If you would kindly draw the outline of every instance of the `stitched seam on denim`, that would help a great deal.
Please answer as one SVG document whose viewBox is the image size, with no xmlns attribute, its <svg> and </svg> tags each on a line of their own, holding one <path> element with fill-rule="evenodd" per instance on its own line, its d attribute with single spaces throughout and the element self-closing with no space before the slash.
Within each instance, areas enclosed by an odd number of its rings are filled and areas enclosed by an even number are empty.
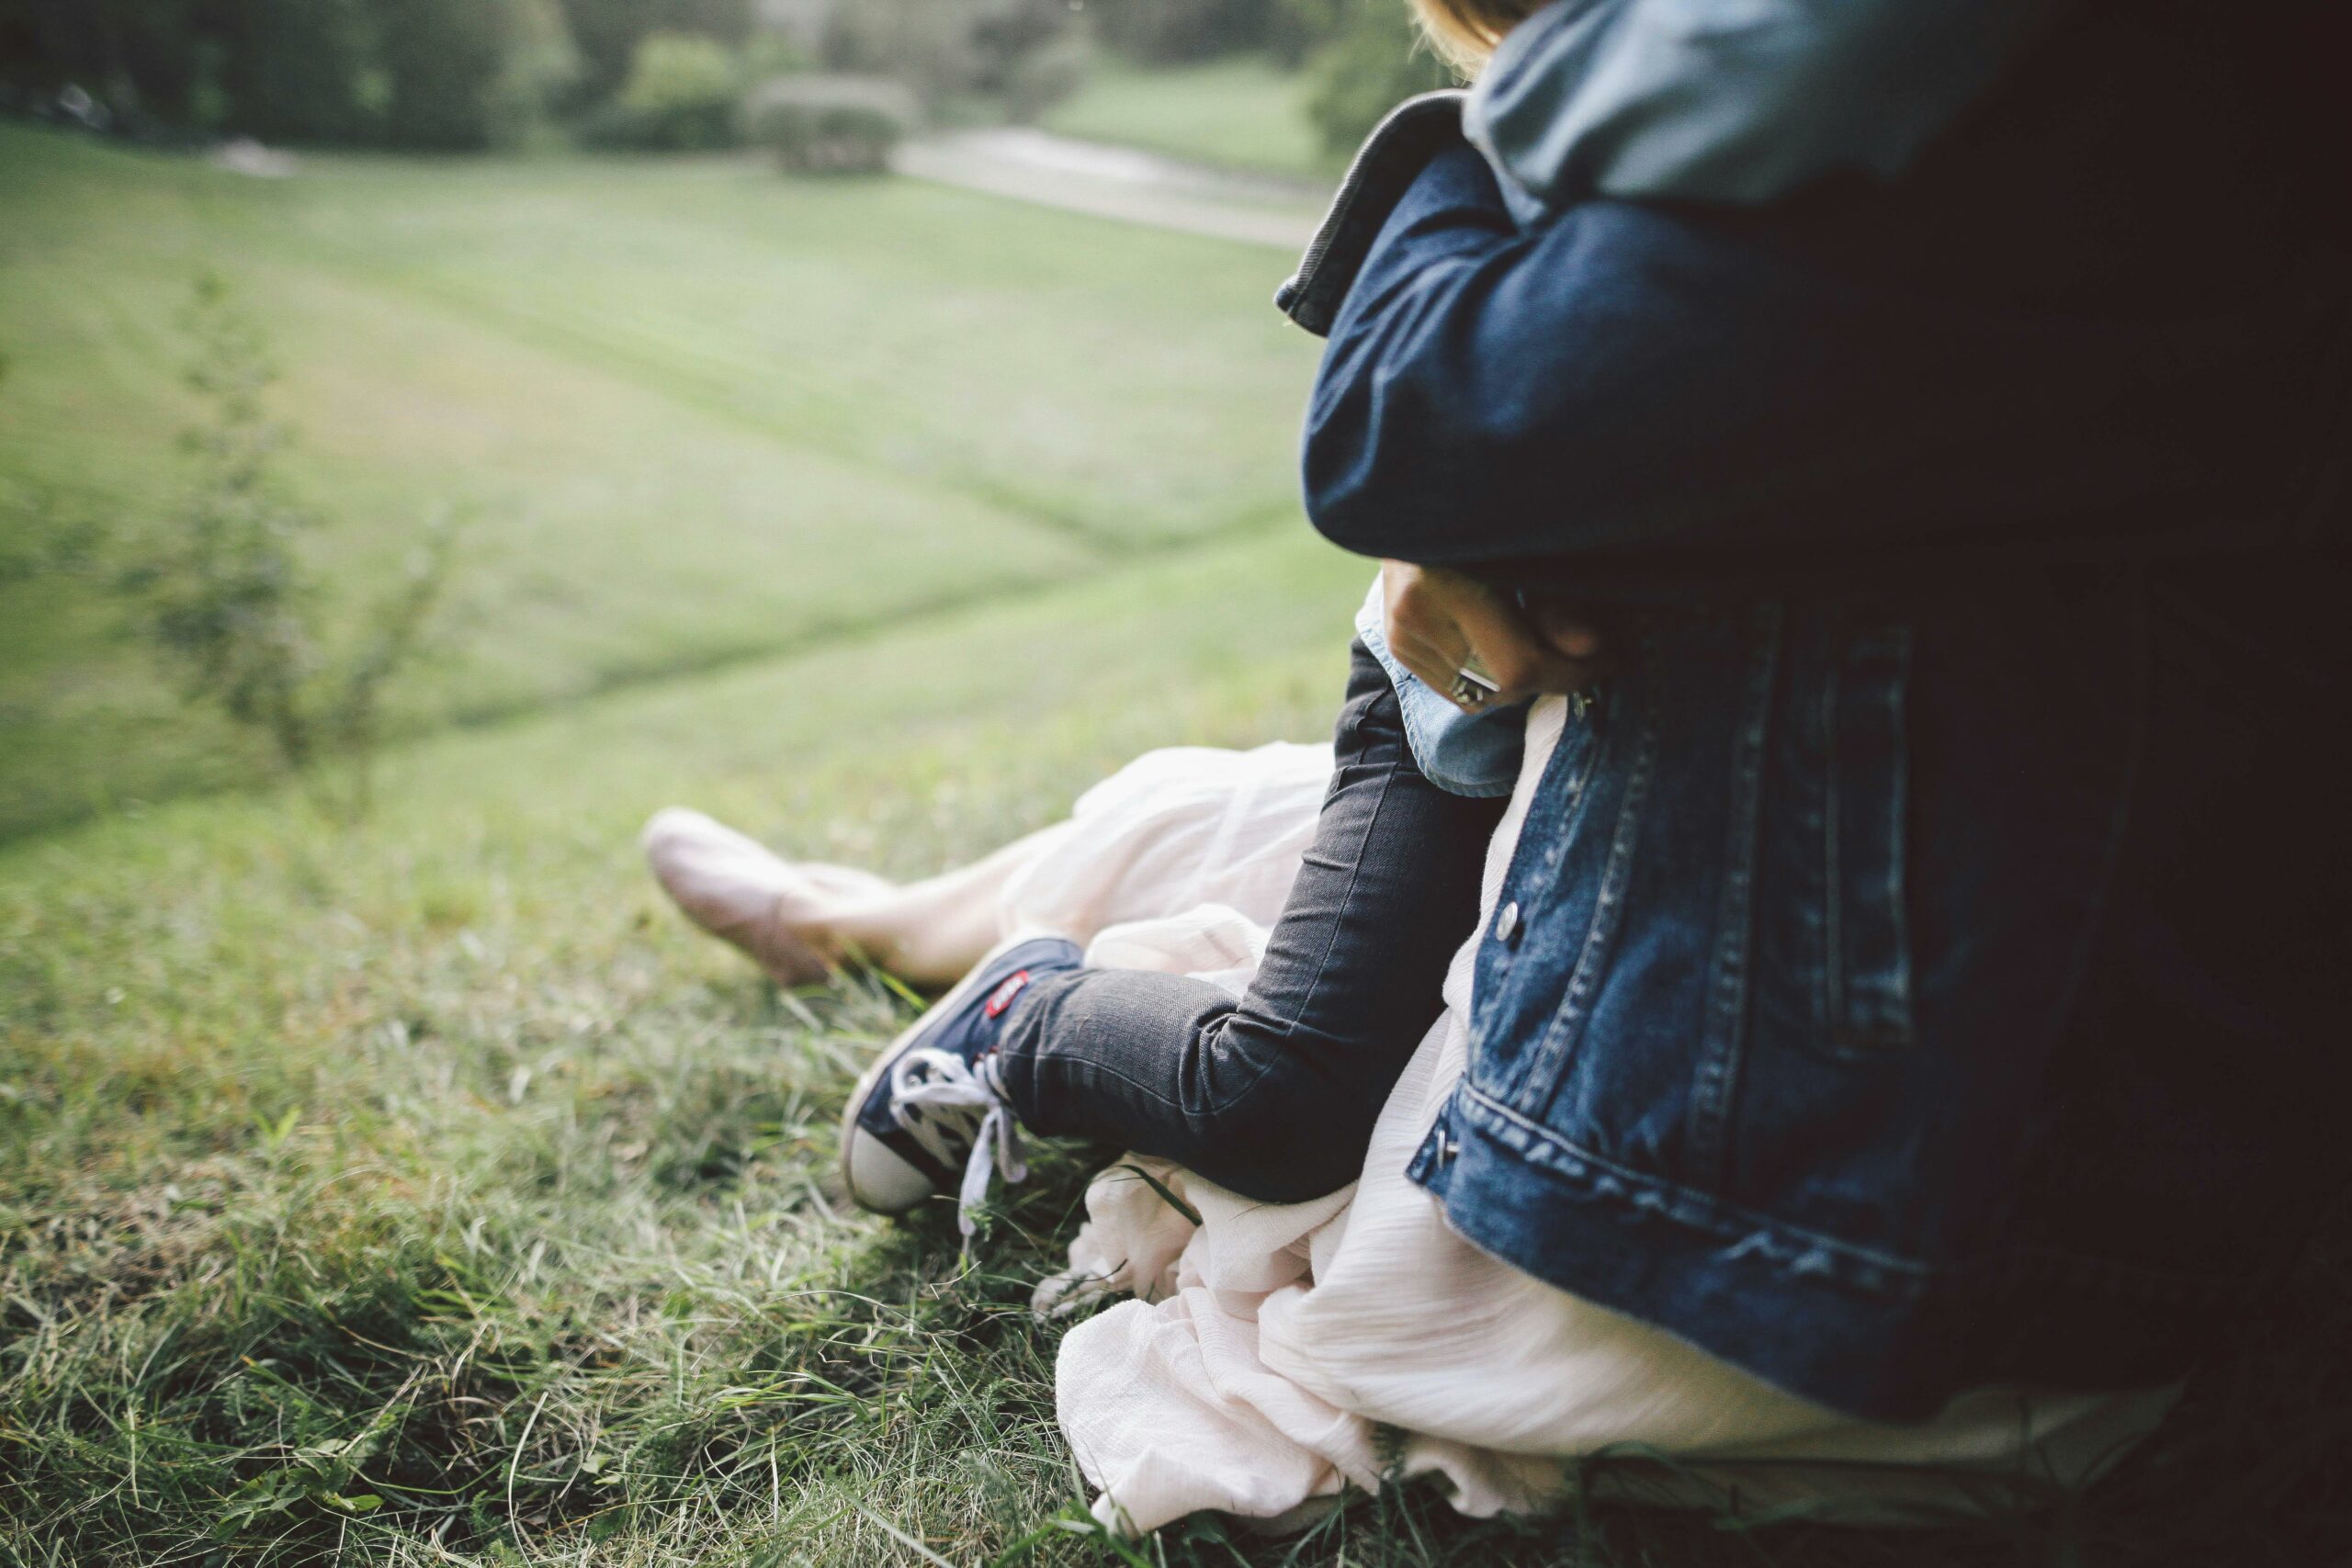
<svg viewBox="0 0 2352 1568">
<path fill-rule="evenodd" d="M 1733 1237 L 1754 1232 L 1775 1234 L 1923 1283 L 1939 1277 L 1960 1277 L 1971 1271 L 1963 1267 L 1930 1264 L 1891 1255 L 1851 1242 L 1825 1235 L 1731 1205 L 1709 1194 L 1638 1172 L 1581 1146 L 1471 1086 L 1464 1086 L 1464 1099 L 1567 1156 L 1588 1164 L 1628 1184 L 1670 1196 L 1681 1205 L 1676 1212 L 1660 1211 L 1660 1217 L 1713 1235 Z M 1708 1217 L 1703 1223 L 1690 1212 L 1696 1210 Z"/>
<path fill-rule="evenodd" d="M 1382 628 L 1371 622 L 1368 614 L 1360 613 L 1356 627 L 1359 639 L 1387 676 L 1394 699 L 1397 704 L 1408 750 L 1417 769 L 1448 793 L 1469 798 L 1494 798 L 1510 795 L 1514 780 L 1476 785 L 1449 771 L 1431 766 L 1433 760 L 1442 755 L 1442 749 L 1419 715 L 1420 705 L 1409 699 L 1407 687 L 1430 689 L 1396 659 Z"/>
<path fill-rule="evenodd" d="M 1577 738 L 1578 749 L 1566 778 L 1557 787 L 1569 798 L 1569 809 L 1563 815 L 1561 829 L 1546 851 L 1546 865 L 1555 865 L 1564 855 L 1566 843 L 1581 821 L 1586 792 L 1604 739 L 1593 730 L 1589 720 L 1578 720 L 1572 713 L 1564 718 L 1562 736 L 1555 746 L 1566 745 L 1572 733 Z"/>
<path fill-rule="evenodd" d="M 1316 964 L 1313 978 L 1308 981 L 1299 1005 L 1279 1019 L 1278 1038 L 1288 1039 L 1295 1031 L 1297 1012 L 1305 1011 L 1324 981 L 1330 957 L 1340 934 L 1335 921 Z M 1250 1078 L 1228 1096 L 1204 1109 L 1201 1113 L 1213 1119 L 1232 1113 L 1255 1093 L 1282 1056 L 1270 1054 Z M 1372 839 L 1397 773 L 1393 765 L 1383 771 L 1378 792 L 1360 837 L 1365 842 Z M 1351 866 L 1348 885 L 1341 900 L 1343 905 L 1352 901 L 1364 859 L 1360 843 Z M 1230 1012 L 1213 1028 L 1220 1028 L 1233 1016 Z M 1388 700 L 1398 701 L 1392 691 Z"/>
<path fill-rule="evenodd" d="M 1848 927 L 1843 919 L 1842 868 L 1835 854 L 1841 797 L 1836 793 L 1838 775 L 1833 748 L 1829 774 L 1832 807 L 1828 821 L 1833 849 L 1826 901 L 1838 919 L 1833 941 L 1826 951 L 1832 1004 L 1822 1044 L 1829 1055 L 1847 1060 L 1869 1060 L 1916 1043 L 1917 1028 L 1911 997 L 1910 948 L 1903 887 L 1905 863 L 1903 835 L 1908 788 L 1908 728 L 1904 716 L 1914 635 L 1906 624 L 1858 640 L 1867 649 L 1882 644 L 1895 669 L 1889 701 L 1889 735 L 1894 743 L 1888 765 L 1888 798 L 1894 819 L 1883 825 L 1891 835 L 1882 901 L 1892 933 L 1891 979 L 1885 987 L 1853 985 L 1853 963 L 1844 945 Z M 1860 1004 L 1895 1015 L 1894 1028 L 1876 1021 L 1858 1027 L 1851 1010 Z M 1856 1002 L 1858 994 L 1868 997 L 1867 1004 Z"/>
<path fill-rule="evenodd" d="M 1514 782 L 1475 784 L 1452 771 L 1432 764 L 1445 754 L 1442 732 L 1433 733 L 1420 714 L 1421 705 L 1408 698 L 1407 685 L 1429 692 L 1427 684 L 1400 666 L 1391 671 L 1384 660 L 1399 709 L 1408 750 L 1416 766 L 1427 777 L 1448 793 L 1469 798 L 1493 798 L 1510 794 Z"/>
<path fill-rule="evenodd" d="M 1066 1089 L 1088 1089 L 1097 1078 L 1112 1080 L 1128 1087 L 1157 1104 L 1183 1117 L 1185 1113 L 1182 1103 L 1159 1092 L 1151 1086 L 1090 1056 L 1058 1053 L 1032 1053 L 1028 1063 L 1033 1081 L 1050 1067 Z"/>
<path fill-rule="evenodd" d="M 1424 756 L 1422 749 L 1415 748 L 1415 760 L 1424 775 L 1449 794 L 1469 799 L 1492 799 L 1506 797 L 1514 786 L 1515 779 L 1498 782 L 1475 782 L 1450 769 L 1440 769 L 1430 765 L 1429 759 L 1445 754 L 1442 748 L 1432 745 Z"/>
<path fill-rule="evenodd" d="M 1520 1078 L 1516 1090 L 1522 1098 L 1541 1081 L 1547 1060 L 1557 1056 L 1562 1067 L 1542 1097 L 1545 1111 L 1557 1092 L 1570 1044 L 1562 1036 L 1570 1026 L 1565 1016 L 1582 995 L 1589 995 L 1593 980 L 1589 966 L 1599 962 L 1592 950 L 1595 936 L 1605 921 L 1611 926 L 1602 940 L 1613 939 L 1613 888 L 1622 888 L 1621 870 L 1629 874 L 1630 840 L 1635 831 L 1631 814 L 1645 796 L 1655 747 L 1655 705 L 1645 704 L 1635 733 L 1633 752 L 1593 913 L 1568 987 Z M 1574 791 L 1559 829 L 1544 853 L 1547 885 L 1556 885 L 1557 870 L 1569 843 L 1589 812 L 1587 784 L 1596 766 L 1603 738 L 1594 737 L 1571 768 Z"/>
<path fill-rule="evenodd" d="M 1914 631 L 1905 624 L 1867 640 L 1883 643 L 1895 666 L 1889 731 L 1894 742 L 1888 766 L 1888 795 L 1894 819 L 1885 825 L 1891 836 L 1882 901 L 1892 931 L 1892 978 L 1886 987 L 1865 987 L 1876 1009 L 1894 1014 L 1894 1026 L 1856 1027 L 1851 1012 L 1857 989 L 1849 981 L 1854 965 L 1848 952 L 1841 831 L 1844 796 L 1840 787 L 1837 715 L 1843 690 L 1843 667 L 1851 629 L 1843 623 L 1835 629 L 1838 660 L 1825 685 L 1822 716 L 1824 739 L 1824 886 L 1825 936 L 1821 956 L 1821 992 L 1825 1004 L 1816 1043 L 1822 1054 L 1839 1062 L 1869 1062 L 1917 1043 L 1917 1029 L 1912 997 L 1911 952 L 1904 884 L 1907 860 L 1904 838 L 1908 801 L 1908 726 L 1905 715 Z"/>
<path fill-rule="evenodd" d="M 1577 721 L 1571 716 L 1564 718 L 1562 730 L 1537 788 L 1550 797 L 1565 798 L 1566 805 L 1557 822 L 1544 839 L 1541 855 L 1542 872 L 1549 884 L 1588 814 L 1589 785 L 1605 740 L 1588 727 L 1577 730 Z M 1554 765 L 1565 766 L 1565 776 L 1555 782 L 1549 775 Z M 1574 739 L 1577 749 L 1564 765 L 1558 761 Z M 1525 850 L 1532 839 L 1523 827 L 1520 849 Z M 1515 851 L 1513 871 L 1518 869 Z"/>
<path fill-rule="evenodd" d="M 1598 985 L 1600 974 L 1622 920 L 1624 894 L 1639 834 L 1639 819 L 1654 765 L 1657 740 L 1654 702 L 1645 702 L 1591 918 L 1562 1001 L 1521 1072 L 1516 1098 L 1545 1108 L 1558 1091 L 1566 1062 L 1586 1019 L 1584 1005 Z M 1581 797 L 1570 810 L 1582 810 Z"/>
<path fill-rule="evenodd" d="M 1408 749 L 1419 766 L 1423 758 L 1434 754 L 1435 747 L 1425 728 L 1417 716 L 1417 705 L 1405 701 L 1402 687 L 1405 682 L 1417 680 L 1408 671 L 1400 673 L 1392 671 L 1390 677 L 1398 705 Z"/>
<path fill-rule="evenodd" d="M 1762 763 L 1785 625 L 1784 608 L 1776 601 L 1758 606 L 1753 625 L 1762 634 L 1743 695 L 1743 723 L 1736 740 L 1726 843 L 1705 1029 L 1687 1119 L 1690 1169 L 1720 1190 L 1729 1163 L 1730 1101 L 1742 1057 L 1753 941 L 1753 897 L 1760 803 Z"/>
<path fill-rule="evenodd" d="M 1563 715 L 1563 727 L 1535 784 L 1535 796 L 1521 825 L 1510 863 L 1498 888 L 1497 904 L 1513 902 L 1527 890 L 1518 881 L 1531 856 L 1539 856 L 1548 884 L 1587 813 L 1589 784 L 1606 739 L 1588 727 L 1580 737 L 1580 750 L 1565 763 L 1562 756 L 1569 743 L 1573 716 Z M 1479 998 L 1488 995 L 1510 960 L 1510 949 L 1502 943 L 1487 944 L 1491 928 L 1483 919 L 1477 932 L 1483 951 L 1474 963 L 1466 1077 L 1480 1073 L 1486 1058 L 1485 1045 L 1494 1010 L 1479 1008 Z M 1565 795 L 1567 803 L 1557 822 L 1545 827 L 1538 818 L 1537 808 Z M 1555 769 L 1565 769 L 1566 777 L 1555 784 L 1552 776 Z"/>
<path fill-rule="evenodd" d="M 1032 1032 L 1033 1039 L 1027 1045 L 1001 1040 L 992 1048 L 999 1056 L 1000 1077 L 1006 1059 L 1023 1062 L 1034 1085 L 1050 1068 L 1062 1087 L 1075 1086 L 1083 1090 L 1094 1077 L 1106 1078 L 1127 1086 L 1155 1103 L 1182 1117 L 1183 1107 L 1148 1084 L 1128 1076 L 1091 1055 L 1047 1049 L 1044 1043 L 1046 1029 L 1041 1024 Z M 1039 993 L 1036 987 L 1030 987 L 1018 998 L 1017 1007 L 1007 1014 L 1007 1023 L 1025 1014 Z M 1014 1106 L 1015 1119 L 1025 1121 Z M 1081 969 L 1077 974 L 1103 973 Z"/>
</svg>

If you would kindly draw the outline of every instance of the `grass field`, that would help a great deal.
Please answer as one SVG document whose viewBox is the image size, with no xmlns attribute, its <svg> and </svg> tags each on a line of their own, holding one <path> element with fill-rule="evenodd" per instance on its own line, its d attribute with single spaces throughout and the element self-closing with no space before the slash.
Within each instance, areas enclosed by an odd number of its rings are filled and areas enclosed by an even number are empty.
<svg viewBox="0 0 2352 1568">
<path fill-rule="evenodd" d="M 1182 67 L 1144 70 L 1108 60 L 1098 64 L 1080 91 L 1045 116 L 1045 128 L 1069 136 L 1130 146 L 1193 161 L 1249 171 L 1320 177 L 1337 174 L 1340 161 L 1325 150 L 1305 112 L 1305 81 L 1260 56 L 1244 55 Z"/>
<path fill-rule="evenodd" d="M 1169 545 L 1276 525 L 1295 510 L 1290 451 L 1315 346 L 1265 303 L 1281 265 L 1259 252 L 1097 222 L 909 182 L 786 183 L 752 163 L 429 164 L 331 159 L 274 184 L 0 126 L 0 534 L 19 563 L 47 536 L 165 504 L 181 478 L 175 439 L 194 411 L 178 380 L 188 350 L 175 324 L 198 271 L 217 267 L 266 322 L 287 374 L 277 403 L 300 427 L 293 477 L 338 523 L 319 544 L 333 577 L 362 582 L 399 563 L 435 507 L 454 506 L 467 522 L 448 658 L 411 693 L 406 722 L 481 721 L 636 682 L 715 667 L 956 604 L 1081 575 Z M 245 754 L 168 701 L 94 576 L 0 568 L 0 836 L 190 787 L 252 778 Z"/>
<path fill-rule="evenodd" d="M 1470 1524 L 1419 1490 L 1357 1499 L 1306 1540 L 1269 1541 L 1204 1521 L 1128 1547 L 1077 1528 L 1083 1494 L 1052 1422 L 1054 1336 L 1023 1309 L 1066 1242 L 1090 1150 L 1052 1152 L 964 1269 L 946 1215 L 887 1225 L 847 1211 L 831 1179 L 832 1122 L 853 1072 L 909 1005 L 876 980 L 783 996 L 666 910 L 635 860 L 634 829 L 660 804 L 697 804 L 796 852 L 921 873 L 1056 818 L 1077 791 L 1146 746 L 1314 736 L 1328 725 L 1362 571 L 1287 516 L 1289 422 L 1307 353 L 1262 322 L 1262 254 L 900 186 L 782 188 L 729 164 L 325 165 L 287 186 L 0 132 L 0 313 L 15 370 L 0 390 L 0 461 L 35 526 L 168 490 L 173 300 L 199 258 L 237 262 L 281 329 L 306 481 L 349 511 L 330 567 L 364 580 L 413 510 L 455 491 L 480 509 L 465 651 L 434 681 L 364 826 L 334 829 L 282 788 L 167 795 L 166 787 L 243 777 L 195 730 L 167 730 L 152 766 L 125 739 L 168 721 L 87 581 L 30 571 L 0 592 L 9 788 L 78 768 L 76 811 L 139 788 L 150 803 L 75 823 L 27 813 L 0 852 L 0 1565 L 39 1564 L 1096 1565 L 1404 1568 L 1500 1563 L 1610 1568 L 2316 1562 L 2312 1542 L 2352 1540 L 2346 1247 L 2324 1247 L 2245 1354 L 2199 1382 L 2186 1420 L 2091 1500 L 2040 1521 L 1932 1539 L 1643 1515 Z"/>
</svg>

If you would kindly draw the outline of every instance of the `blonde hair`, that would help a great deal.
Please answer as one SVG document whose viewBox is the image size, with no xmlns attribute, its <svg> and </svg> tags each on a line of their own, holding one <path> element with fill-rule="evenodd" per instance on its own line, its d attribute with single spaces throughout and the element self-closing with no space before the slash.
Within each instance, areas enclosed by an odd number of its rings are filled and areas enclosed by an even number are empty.
<svg viewBox="0 0 2352 1568">
<path fill-rule="evenodd" d="M 1506 33 L 1540 6 L 1544 0 L 1412 0 L 1421 29 L 1435 52 L 1465 78 L 1476 76 Z"/>
</svg>

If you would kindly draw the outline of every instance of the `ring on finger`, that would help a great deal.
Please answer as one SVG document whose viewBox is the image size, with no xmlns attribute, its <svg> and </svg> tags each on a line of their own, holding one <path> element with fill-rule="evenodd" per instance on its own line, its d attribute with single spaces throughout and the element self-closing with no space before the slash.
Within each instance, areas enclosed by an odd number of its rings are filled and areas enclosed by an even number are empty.
<svg viewBox="0 0 2352 1568">
<path fill-rule="evenodd" d="M 1481 708 L 1499 692 L 1501 686 L 1478 665 L 1474 658 L 1457 668 L 1450 694 L 1456 704 L 1470 711 Z"/>
</svg>

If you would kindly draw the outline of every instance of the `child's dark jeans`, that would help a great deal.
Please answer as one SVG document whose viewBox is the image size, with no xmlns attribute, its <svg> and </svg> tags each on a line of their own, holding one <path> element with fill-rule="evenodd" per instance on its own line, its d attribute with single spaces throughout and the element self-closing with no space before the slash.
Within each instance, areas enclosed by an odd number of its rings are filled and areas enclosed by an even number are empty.
<svg viewBox="0 0 2352 1568">
<path fill-rule="evenodd" d="M 1335 741 L 1335 771 L 1310 847 L 1253 983 L 1239 1002 L 1210 982 L 1151 971 L 1089 970 L 1037 981 L 1008 1014 L 999 1047 L 1002 1084 L 1023 1127 L 1045 1135 L 1087 1135 L 1173 1160 L 1244 1196 L 1266 1201 L 1297 1201 L 1334 1190 L 1357 1176 L 1376 1116 L 1407 1062 L 1442 1009 L 1441 985 L 1453 955 L 1475 925 L 1484 853 L 1504 803 L 1447 795 L 1421 774 L 1408 748 L 1397 698 L 1381 665 L 1357 642 Z"/>
</svg>

